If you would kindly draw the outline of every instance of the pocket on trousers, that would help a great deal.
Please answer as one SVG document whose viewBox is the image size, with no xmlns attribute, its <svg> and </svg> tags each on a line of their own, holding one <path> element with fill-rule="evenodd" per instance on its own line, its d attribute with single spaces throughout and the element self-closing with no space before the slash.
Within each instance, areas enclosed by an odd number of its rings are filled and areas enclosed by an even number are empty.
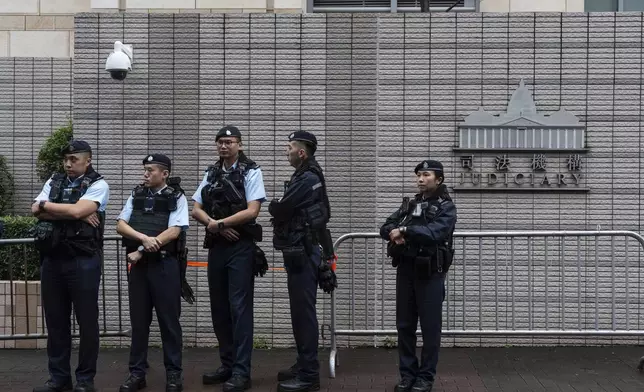
<svg viewBox="0 0 644 392">
<path fill-rule="evenodd" d="M 294 273 L 300 273 L 303 268 L 303 264 L 308 258 L 305 251 L 304 246 L 299 245 L 297 246 L 289 247 L 282 250 L 285 268 L 286 268 L 287 272 Z"/>
</svg>

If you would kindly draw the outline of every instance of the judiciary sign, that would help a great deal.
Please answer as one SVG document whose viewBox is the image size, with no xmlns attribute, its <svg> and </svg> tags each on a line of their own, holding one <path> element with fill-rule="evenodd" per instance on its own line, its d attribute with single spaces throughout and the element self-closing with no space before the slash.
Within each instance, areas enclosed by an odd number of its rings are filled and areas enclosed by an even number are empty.
<svg viewBox="0 0 644 392">
<path fill-rule="evenodd" d="M 460 172 L 456 174 L 454 191 L 503 192 L 535 192 L 540 191 L 563 192 L 567 191 L 580 192 L 588 192 L 583 171 L 583 156 L 588 150 L 585 146 L 585 126 L 581 124 L 576 116 L 562 109 L 550 115 L 538 114 L 530 91 L 521 79 L 520 86 L 513 93 L 505 113 L 494 115 L 481 109 L 467 116 L 459 126 L 459 146 L 453 150 L 460 154 Z"/>
</svg>

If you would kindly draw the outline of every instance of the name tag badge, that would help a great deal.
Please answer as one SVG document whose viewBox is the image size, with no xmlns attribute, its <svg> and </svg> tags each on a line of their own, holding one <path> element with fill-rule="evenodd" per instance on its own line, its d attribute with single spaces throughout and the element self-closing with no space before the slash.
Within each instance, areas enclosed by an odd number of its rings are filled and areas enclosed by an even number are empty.
<svg viewBox="0 0 644 392">
<path fill-rule="evenodd" d="M 154 211 L 155 198 L 147 197 L 144 202 L 144 212 L 147 213 L 153 213 Z"/>
</svg>

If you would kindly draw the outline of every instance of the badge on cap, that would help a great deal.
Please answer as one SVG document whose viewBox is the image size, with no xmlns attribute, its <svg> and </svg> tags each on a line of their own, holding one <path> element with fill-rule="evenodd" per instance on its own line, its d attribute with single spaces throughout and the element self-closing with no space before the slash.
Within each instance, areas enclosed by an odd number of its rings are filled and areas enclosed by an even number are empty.
<svg viewBox="0 0 644 392">
<path fill-rule="evenodd" d="M 428 164 L 426 160 L 423 164 L 423 168 L 426 169 L 430 166 Z"/>
<path fill-rule="evenodd" d="M 226 135 L 230 136 L 231 135 L 231 131 L 230 130 L 226 130 Z"/>
<path fill-rule="evenodd" d="M 295 135 L 293 132 L 289 137 L 289 139 L 293 139 Z"/>
<path fill-rule="evenodd" d="M 152 155 L 151 157 L 150 155 L 147 159 L 148 161 L 152 161 L 153 159 Z"/>
<path fill-rule="evenodd" d="M 74 146 L 70 144 L 68 149 L 71 153 L 72 152 L 75 150 Z"/>
</svg>

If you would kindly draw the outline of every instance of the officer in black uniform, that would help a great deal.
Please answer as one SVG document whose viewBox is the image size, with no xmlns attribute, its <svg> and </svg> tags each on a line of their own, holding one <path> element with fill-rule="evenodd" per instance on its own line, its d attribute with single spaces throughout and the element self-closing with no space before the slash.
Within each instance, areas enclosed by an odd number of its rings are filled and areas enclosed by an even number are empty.
<svg viewBox="0 0 644 392">
<path fill-rule="evenodd" d="M 444 280 L 453 258 L 452 238 L 457 218 L 456 208 L 444 184 L 443 164 L 434 160 L 425 160 L 416 166 L 415 170 L 419 192 L 412 201 L 404 197 L 402 206 L 388 218 L 379 231 L 382 238 L 389 241 L 388 253 L 397 272 L 396 292 L 397 296 L 396 313 L 398 336 L 399 366 L 401 380 L 394 390 L 398 392 L 408 391 L 423 392 L 431 391 L 435 378 L 441 338 L 442 317 L 442 305 L 445 295 Z M 420 368 L 416 356 L 416 329 L 419 317 L 421 326 L 423 341 Z"/>
<path fill-rule="evenodd" d="M 325 227 L 330 218 L 330 207 L 323 173 L 314 156 L 317 146 L 317 140 L 313 134 L 303 131 L 297 131 L 290 135 L 287 149 L 289 162 L 296 170 L 287 184 L 283 198 L 279 200 L 272 200 L 269 206 L 269 212 L 273 217 L 274 234 L 273 241 L 275 249 L 282 251 L 287 275 L 292 326 L 297 348 L 297 361 L 291 368 L 278 372 L 278 391 L 286 392 L 301 391 L 315 391 L 320 389 L 318 353 L 318 323 L 316 313 L 316 297 L 318 284 L 327 293 L 332 292 L 337 285 L 334 269 L 335 265 L 335 258 L 330 231 Z"/>
<path fill-rule="evenodd" d="M 109 198 L 109 186 L 98 172 L 91 166 L 92 152 L 88 143 L 81 140 L 71 140 L 62 151 L 65 174 L 54 174 L 46 183 L 32 206 L 32 213 L 40 220 L 33 232 L 41 258 L 41 293 L 48 333 L 47 344 L 50 377 L 44 387 L 34 388 L 34 392 L 72 391 L 72 383 L 70 367 L 71 343 L 70 315 L 73 307 L 80 330 L 79 362 L 76 371 L 76 392 L 94 391 L 94 380 L 99 347 L 98 304 L 98 292 L 101 278 L 104 214 Z"/>
<path fill-rule="evenodd" d="M 160 154 L 150 154 L 143 159 L 144 170 L 143 183 L 133 190 L 118 218 L 117 231 L 123 237 L 123 245 L 126 249 L 128 261 L 131 265 L 128 284 L 132 338 L 129 365 L 129 376 L 118 391 L 123 392 L 138 391 L 146 386 L 145 374 L 148 367 L 147 358 L 149 331 L 152 318 L 152 309 L 155 308 L 161 333 L 166 373 L 166 392 L 177 392 L 182 390 L 182 332 L 180 322 L 181 305 L 180 301 L 182 280 L 181 269 L 178 259 L 185 245 L 185 233 L 189 224 L 189 211 L 187 201 L 179 185 L 180 180 L 168 185 L 171 168 L 171 161 L 167 156 Z"/>
<path fill-rule="evenodd" d="M 253 313 L 254 277 L 267 269 L 266 258 L 255 256 L 262 253 L 256 245 L 262 238 L 261 228 L 255 221 L 266 195 L 260 167 L 242 152 L 242 135 L 237 127 L 225 126 L 217 133 L 216 138 L 219 160 L 208 168 L 199 187 L 193 196 L 194 204 L 192 217 L 207 227 L 204 248 L 208 248 L 208 277 L 213 325 L 219 344 L 221 366 L 215 371 L 203 375 L 203 383 L 207 385 L 223 383 L 223 391 L 242 391 L 251 388 L 251 357 L 253 345 Z"/>
</svg>

